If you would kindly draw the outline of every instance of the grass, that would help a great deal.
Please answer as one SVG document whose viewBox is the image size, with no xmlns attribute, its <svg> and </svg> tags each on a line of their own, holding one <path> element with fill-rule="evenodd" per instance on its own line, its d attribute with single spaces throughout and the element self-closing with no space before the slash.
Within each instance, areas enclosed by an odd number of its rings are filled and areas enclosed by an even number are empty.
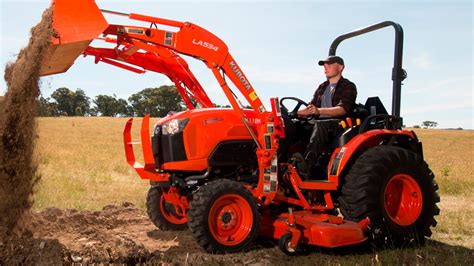
<svg viewBox="0 0 474 266">
<path fill-rule="evenodd" d="M 424 156 L 435 176 L 438 184 L 441 201 L 439 204 L 441 211 L 440 215 L 437 217 L 438 225 L 433 232 L 432 238 L 441 241 L 470 248 L 474 248 L 474 226 L 471 221 L 474 219 L 474 208 L 472 204 L 474 197 L 473 161 L 474 157 L 474 131 L 468 130 L 440 130 L 416 129 L 416 133 L 423 144 Z"/>
<path fill-rule="evenodd" d="M 423 144 L 425 159 L 434 173 L 440 188 L 441 195 L 470 196 L 474 194 L 473 164 L 474 154 L 474 131 L 456 130 L 434 130 L 420 129 L 415 131 Z"/>
<path fill-rule="evenodd" d="M 127 119 L 94 117 L 88 118 L 80 117 L 62 118 L 38 118 L 38 131 L 37 156 L 39 164 L 39 169 L 42 179 L 35 197 L 35 208 L 41 209 L 47 207 L 72 208 L 97 210 L 108 204 L 129 201 L 140 207 L 144 207 L 144 199 L 148 186 L 148 182 L 140 179 L 133 169 L 126 162 L 122 139 L 122 131 Z M 136 133 L 134 138 L 138 138 Z M 142 157 L 138 154 L 138 158 Z"/>
<path fill-rule="evenodd" d="M 34 208 L 39 209 L 51 207 L 97 210 L 108 204 L 119 203 L 125 201 L 131 202 L 144 209 L 144 200 L 149 185 L 146 180 L 142 180 L 126 162 L 123 148 L 122 133 L 126 120 L 122 118 L 80 117 L 63 117 L 61 118 L 38 118 L 38 131 L 37 158 L 39 162 L 39 169 L 42 179 L 34 196 L 35 203 Z M 474 219 L 474 208 L 471 204 L 474 200 L 474 185 L 472 163 L 473 157 L 474 131 L 425 130 L 420 128 L 416 133 L 423 143 L 425 158 L 436 176 L 441 197 L 441 214 L 437 217 L 438 225 L 434 230 L 432 238 L 443 243 L 474 248 L 474 227 L 471 221 Z M 138 140 L 138 129 L 134 129 L 134 139 Z"/>
</svg>

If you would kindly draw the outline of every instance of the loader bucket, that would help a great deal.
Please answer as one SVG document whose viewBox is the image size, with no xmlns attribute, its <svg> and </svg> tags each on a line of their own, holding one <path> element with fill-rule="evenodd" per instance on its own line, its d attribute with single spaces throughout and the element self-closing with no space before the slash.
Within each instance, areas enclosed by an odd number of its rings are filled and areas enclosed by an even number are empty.
<svg viewBox="0 0 474 266">
<path fill-rule="evenodd" d="M 46 54 L 41 67 L 40 75 L 43 76 L 65 72 L 71 67 L 74 62 L 95 38 L 99 36 L 108 26 L 108 24 L 94 0 L 83 0 L 79 1 L 63 0 L 52 0 L 53 16 L 52 25 L 56 33 L 51 39 L 51 45 Z"/>
</svg>

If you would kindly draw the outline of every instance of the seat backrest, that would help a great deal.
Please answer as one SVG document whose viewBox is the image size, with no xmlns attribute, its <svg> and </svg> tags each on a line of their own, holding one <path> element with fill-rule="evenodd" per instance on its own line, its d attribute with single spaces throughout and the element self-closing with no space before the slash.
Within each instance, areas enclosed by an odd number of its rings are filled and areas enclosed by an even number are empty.
<svg viewBox="0 0 474 266">
<path fill-rule="evenodd" d="M 364 106 L 364 108 L 368 111 L 371 116 L 380 114 L 383 115 L 388 115 L 388 113 L 385 108 L 379 97 L 369 97 L 366 102 Z"/>
<path fill-rule="evenodd" d="M 369 114 L 369 109 L 366 108 L 364 104 L 358 103 L 352 113 L 351 117 L 355 124 L 355 121 L 357 118 L 361 120 L 362 123 L 365 120 Z"/>
</svg>

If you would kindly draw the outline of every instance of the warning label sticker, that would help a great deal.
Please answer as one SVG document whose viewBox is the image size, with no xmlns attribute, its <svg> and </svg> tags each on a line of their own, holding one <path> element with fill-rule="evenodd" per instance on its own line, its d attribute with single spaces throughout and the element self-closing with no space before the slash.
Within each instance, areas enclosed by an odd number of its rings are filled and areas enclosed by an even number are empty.
<svg viewBox="0 0 474 266">
<path fill-rule="evenodd" d="M 253 91 L 253 92 L 249 94 L 249 96 L 251 100 L 251 101 L 255 101 L 258 97 L 255 91 Z"/>
</svg>

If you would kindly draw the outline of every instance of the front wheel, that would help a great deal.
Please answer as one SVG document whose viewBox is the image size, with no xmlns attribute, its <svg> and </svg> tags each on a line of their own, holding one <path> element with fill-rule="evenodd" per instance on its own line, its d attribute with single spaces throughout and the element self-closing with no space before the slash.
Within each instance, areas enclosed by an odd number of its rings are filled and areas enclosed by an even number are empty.
<svg viewBox="0 0 474 266">
<path fill-rule="evenodd" d="M 435 204 L 440 201 L 436 191 L 438 187 L 434 180 L 434 176 L 428 166 L 418 154 L 403 148 L 392 146 L 377 146 L 368 150 L 359 157 L 344 178 L 341 195 L 338 199 L 341 211 L 346 219 L 357 221 L 369 217 L 371 221 L 371 239 L 377 244 L 401 244 L 409 242 L 424 243 L 425 237 L 431 236 L 430 226 L 437 226 L 434 216 L 439 214 L 439 209 Z"/>
<path fill-rule="evenodd" d="M 166 201 L 166 200 L 163 194 L 163 189 L 158 187 L 150 187 L 147 196 L 146 201 L 147 213 L 150 219 L 159 229 L 164 231 L 169 230 L 183 230 L 187 228 L 187 216 L 178 213 L 174 205 Z"/>
<path fill-rule="evenodd" d="M 292 234 L 290 233 L 286 233 L 279 238 L 279 247 L 281 251 L 290 256 L 294 256 L 294 255 L 298 254 L 299 248 L 297 245 L 295 248 L 291 248 L 290 245 Z"/>
<path fill-rule="evenodd" d="M 259 216 L 255 199 L 251 193 L 238 182 L 223 179 L 213 181 L 203 186 L 194 194 L 190 206 L 188 226 L 192 232 L 194 237 L 205 250 L 211 253 L 221 253 L 236 252 L 244 250 L 250 246 L 257 232 Z"/>
</svg>

